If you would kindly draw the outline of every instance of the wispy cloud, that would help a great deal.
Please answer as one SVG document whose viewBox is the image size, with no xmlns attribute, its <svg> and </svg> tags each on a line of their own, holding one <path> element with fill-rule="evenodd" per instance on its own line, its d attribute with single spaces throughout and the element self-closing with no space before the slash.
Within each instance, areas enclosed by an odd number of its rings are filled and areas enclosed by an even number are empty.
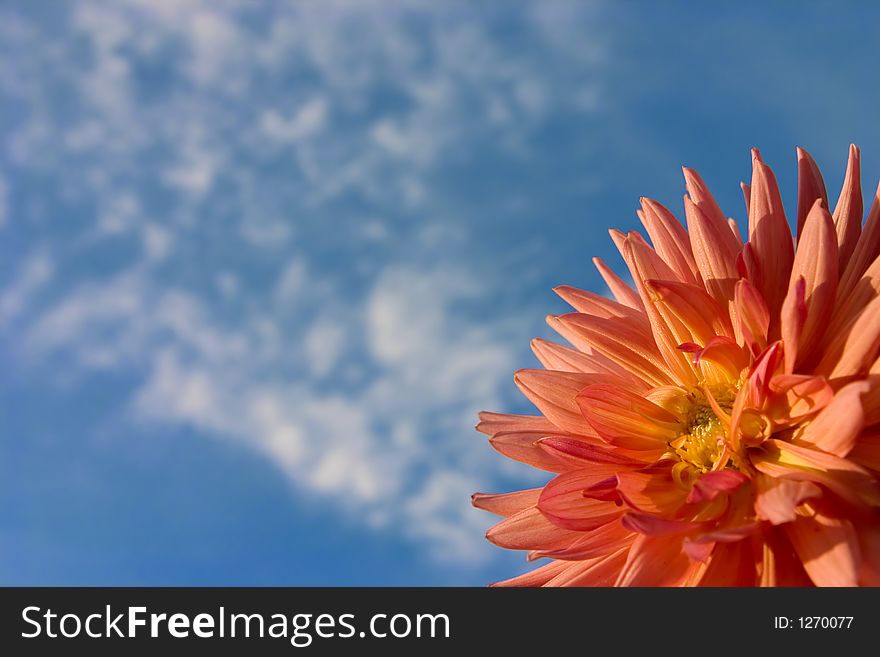
<svg viewBox="0 0 880 657">
<path fill-rule="evenodd" d="M 297 495 L 314 496 L 335 512 L 433 546 L 436 555 L 476 558 L 487 553 L 479 531 L 488 521 L 468 508 L 468 494 L 509 472 L 471 434 L 476 410 L 501 405 L 522 348 L 525 323 L 492 307 L 503 280 L 483 265 L 471 231 L 473 215 L 445 191 L 442 182 L 472 156 L 474 139 L 512 157 L 520 156 L 551 111 L 594 112 L 604 55 L 601 38 L 583 39 L 596 20 L 593 8 L 570 5 L 518 18 L 510 25 L 463 3 L 435 10 L 420 3 L 290 3 L 259 11 L 242 2 L 158 3 L 138 0 L 118 3 L 71 2 L 66 28 L 4 9 L 0 29 L 10 49 L 30 52 L 17 74 L 0 63 L 0 93 L 21 108 L 6 164 L 23 187 L 17 220 L 58 259 L 31 261 L 1 298 L 0 313 L 20 317 L 25 354 L 35 366 L 86 378 L 98 369 L 134 373 L 126 418 L 134 424 L 193 427 L 205 435 L 250 446 L 288 476 Z M 544 56 L 540 62 L 514 41 L 495 38 L 508 27 Z M 41 202 L 23 186 L 37 178 L 54 184 Z M 24 309 L 38 285 L 50 291 L 37 305 Z M 576 58 L 579 72 L 545 64 Z M 555 30 L 564 26 L 571 36 L 560 41 Z"/>
</svg>

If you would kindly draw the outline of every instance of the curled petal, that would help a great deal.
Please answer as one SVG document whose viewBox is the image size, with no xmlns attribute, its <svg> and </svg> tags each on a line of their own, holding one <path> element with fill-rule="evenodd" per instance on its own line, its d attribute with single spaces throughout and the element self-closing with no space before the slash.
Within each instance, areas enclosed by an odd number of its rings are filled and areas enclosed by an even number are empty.
<svg viewBox="0 0 880 657">
<path fill-rule="evenodd" d="M 687 503 L 697 503 L 714 500 L 720 494 L 729 494 L 734 492 L 738 489 L 748 480 L 747 476 L 740 472 L 728 469 L 704 473 L 697 478 L 687 498 Z"/>
<path fill-rule="evenodd" d="M 636 472 L 629 471 L 617 473 L 618 491 L 626 503 L 634 509 L 644 513 L 674 518 L 677 513 L 686 502 L 687 492 L 678 486 L 672 477 L 671 468 L 659 467 L 655 469 Z"/>
<path fill-rule="evenodd" d="M 810 481 L 824 486 L 842 498 L 854 504 L 865 504 L 880 507 L 880 489 L 876 480 L 865 470 L 851 461 L 814 449 L 793 444 L 777 439 L 769 439 L 762 444 L 761 448 L 750 455 L 751 462 L 757 470 L 772 477 L 784 478 L 799 481 Z"/>
<path fill-rule="evenodd" d="M 822 490 L 815 484 L 808 481 L 799 481 L 762 476 L 758 476 L 755 481 L 756 488 L 755 511 L 758 517 L 775 525 L 783 524 L 794 521 L 796 517 L 796 509 L 804 500 L 821 496 Z"/>
<path fill-rule="evenodd" d="M 546 485 L 541 493 L 537 506 L 543 515 L 552 523 L 562 528 L 580 531 L 591 531 L 621 516 L 621 509 L 613 503 L 584 496 L 584 492 L 599 481 L 612 475 L 616 467 L 611 465 L 604 468 L 595 466 L 589 470 L 580 470 L 561 474 Z"/>
<path fill-rule="evenodd" d="M 666 443 L 681 432 L 681 425 L 678 419 L 666 410 L 635 393 L 618 386 L 598 384 L 585 388 L 576 398 L 585 419 L 601 438 L 614 445 L 633 450 L 659 451 L 658 456 L 665 450 Z"/>
<path fill-rule="evenodd" d="M 641 456 L 639 452 L 626 452 L 606 446 L 598 446 L 572 438 L 561 436 L 549 436 L 540 439 L 537 443 L 539 447 L 550 455 L 561 460 L 569 460 L 573 463 L 585 468 L 589 463 L 612 464 L 623 467 L 643 467 L 645 463 L 632 456 Z"/>
<path fill-rule="evenodd" d="M 511 459 L 545 471 L 556 472 L 563 472 L 583 466 L 581 464 L 548 452 L 540 447 L 539 441 L 546 436 L 546 432 L 514 432 L 498 432 L 490 438 L 489 443 L 498 452 Z M 559 438 L 584 441 L 584 437 L 576 438 L 563 435 Z"/>
</svg>

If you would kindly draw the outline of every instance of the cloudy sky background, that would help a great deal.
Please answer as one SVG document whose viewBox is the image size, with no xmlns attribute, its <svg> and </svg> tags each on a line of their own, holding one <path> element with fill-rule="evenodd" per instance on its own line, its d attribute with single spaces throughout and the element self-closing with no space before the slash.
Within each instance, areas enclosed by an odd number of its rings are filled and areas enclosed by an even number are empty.
<svg viewBox="0 0 880 657">
<path fill-rule="evenodd" d="M 749 176 L 749 147 L 758 145 L 780 179 L 788 207 L 795 207 L 795 145 L 812 151 L 836 199 L 850 141 L 863 147 L 863 184 L 872 191 L 880 171 L 878 12 L 866 3 L 753 3 L 724 10 L 691 3 L 517 2 L 270 2 L 222 1 L 22 2 L 0 3 L 0 584 L 480 584 L 525 570 L 525 562 L 484 542 L 491 518 L 469 507 L 469 493 L 539 485 L 542 475 L 503 461 L 472 428 L 480 408 L 529 412 L 511 382 L 514 368 L 535 365 L 527 341 L 548 334 L 542 317 L 563 308 L 550 289 L 561 282 L 604 291 L 589 259 L 598 253 L 617 266 L 605 229 L 635 227 L 638 196 L 651 196 L 680 211 L 683 163 L 699 169 L 730 216 L 745 216 L 738 183 Z"/>
</svg>

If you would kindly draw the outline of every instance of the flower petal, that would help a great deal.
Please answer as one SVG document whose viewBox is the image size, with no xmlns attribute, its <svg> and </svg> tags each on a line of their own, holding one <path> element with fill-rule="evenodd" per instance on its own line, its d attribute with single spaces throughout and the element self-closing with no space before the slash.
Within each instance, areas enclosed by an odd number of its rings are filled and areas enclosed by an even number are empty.
<svg viewBox="0 0 880 657">
<path fill-rule="evenodd" d="M 604 319 L 578 313 L 570 313 L 562 316 L 548 317 L 547 323 L 571 343 L 583 351 L 590 349 L 595 350 L 652 386 L 666 385 L 672 382 L 671 377 L 665 371 L 665 365 L 657 353 L 657 348 L 650 334 L 646 334 L 622 321 Z"/>
<path fill-rule="evenodd" d="M 861 396 L 871 388 L 869 383 L 861 381 L 847 385 L 840 389 L 831 401 L 800 433 L 796 434 L 797 443 L 817 448 L 823 451 L 843 458 L 847 456 L 855 445 L 864 423 Z"/>
<path fill-rule="evenodd" d="M 754 450 L 750 455 L 751 462 L 757 470 L 772 477 L 786 478 L 798 481 L 811 481 L 824 486 L 844 499 L 854 504 L 880 505 L 880 489 L 876 480 L 866 471 L 851 461 L 815 449 L 799 446 L 776 439 L 769 439 L 763 443 L 760 450 Z"/>
<path fill-rule="evenodd" d="M 738 343 L 749 348 L 753 356 L 757 357 L 767 346 L 768 333 L 770 318 L 766 303 L 760 293 L 754 285 L 746 279 L 741 279 L 736 282 L 734 303 L 732 307 L 733 324 L 736 338 Z"/>
<path fill-rule="evenodd" d="M 618 491 L 626 503 L 636 510 L 648 514 L 653 514 L 672 518 L 686 502 L 687 492 L 679 487 L 673 479 L 671 473 L 671 468 L 659 466 L 650 470 L 621 472 L 617 473 Z"/>
<path fill-rule="evenodd" d="M 580 411 L 576 398 L 580 391 L 592 384 L 614 380 L 606 375 L 577 373 L 546 370 L 522 369 L 516 372 L 514 378 L 516 384 L 527 398 L 558 428 L 571 433 L 586 436 L 596 436 L 595 431 L 587 424 Z"/>
<path fill-rule="evenodd" d="M 639 295 L 607 266 L 601 258 L 595 257 L 591 260 L 596 267 L 612 294 L 619 303 L 637 310 L 643 310 L 642 303 Z"/>
<path fill-rule="evenodd" d="M 494 449 L 503 455 L 511 459 L 545 471 L 556 472 L 563 472 L 583 466 L 568 459 L 560 458 L 540 447 L 539 443 L 542 438 L 546 437 L 546 432 L 505 432 L 501 431 L 492 435 L 489 442 Z M 570 438 L 574 440 L 584 440 L 584 438 Z"/>
<path fill-rule="evenodd" d="M 650 199 L 641 198 L 642 209 L 638 215 L 650 238 L 656 252 L 677 275 L 681 281 L 702 287 L 702 280 L 693 257 L 686 230 L 669 210 L 659 203 Z"/>
<path fill-rule="evenodd" d="M 739 276 L 735 264 L 736 258 L 742 248 L 726 224 L 711 220 L 691 199 L 685 198 L 685 208 L 689 237 L 696 264 L 703 280 L 707 291 L 722 308 L 727 308 L 729 303 L 734 297 L 734 285 Z"/>
<path fill-rule="evenodd" d="M 728 469 L 704 473 L 698 476 L 687 498 L 687 503 L 697 503 L 714 500 L 719 495 L 723 493 L 730 494 L 740 488 L 749 478 L 743 473 Z"/>
<path fill-rule="evenodd" d="M 613 445 L 632 450 L 642 450 L 656 452 L 658 457 L 665 451 L 668 442 L 681 433 L 681 423 L 673 414 L 639 395 L 619 386 L 599 384 L 586 387 L 577 397 L 577 402 L 585 419 L 602 439 Z"/>
<path fill-rule="evenodd" d="M 541 339 L 537 337 L 530 342 L 534 354 L 546 369 L 558 371 L 614 375 L 625 381 L 636 389 L 647 390 L 649 386 L 641 379 L 637 377 L 613 361 L 598 353 L 589 354 Z"/>
<path fill-rule="evenodd" d="M 579 532 L 569 530 L 552 523 L 536 508 L 532 507 L 515 514 L 503 520 L 490 528 L 486 535 L 487 539 L 494 544 L 504 548 L 524 550 L 561 548 L 570 544 L 581 536 Z"/>
<path fill-rule="evenodd" d="M 535 416 L 499 413 L 483 411 L 479 415 L 480 420 L 476 427 L 477 431 L 489 435 L 504 431 L 533 431 L 553 433 L 557 430 L 553 424 L 543 416 Z"/>
<path fill-rule="evenodd" d="M 682 540 L 681 536 L 659 537 L 640 535 L 636 539 L 629 551 L 628 557 L 614 586 L 676 586 L 685 580 L 692 565 L 682 547 Z"/>
<path fill-rule="evenodd" d="M 844 298 L 850 295 L 860 279 L 869 266 L 880 254 L 880 185 L 878 185 L 870 210 L 852 255 L 842 273 L 838 291 L 838 295 Z"/>
<path fill-rule="evenodd" d="M 865 374 L 880 350 L 880 295 L 869 303 L 858 316 L 845 336 L 837 336 L 834 342 L 830 345 L 822 359 L 815 369 L 817 373 L 823 374 L 833 379 Z"/>
<path fill-rule="evenodd" d="M 755 502 L 755 510 L 757 517 L 776 525 L 782 524 L 794 521 L 796 517 L 796 509 L 805 499 L 819 497 L 822 493 L 821 489 L 814 483 L 807 481 L 799 481 L 775 478 L 759 475 L 755 480 L 756 491 Z"/>
<path fill-rule="evenodd" d="M 612 553 L 630 545 L 635 538 L 635 534 L 624 526 L 618 521 L 613 521 L 586 533 L 570 545 L 564 548 L 553 550 L 536 550 L 529 555 L 529 559 L 550 558 L 572 560 L 578 560 L 591 559 Z"/>
<path fill-rule="evenodd" d="M 769 167 L 764 165 L 756 148 L 753 152 L 753 171 L 749 212 L 749 240 L 757 267 L 757 272 L 751 272 L 749 277 L 760 291 L 767 303 L 771 319 L 778 318 L 783 299 L 787 293 L 794 255 L 792 236 L 785 215 L 776 179 Z"/>
<path fill-rule="evenodd" d="M 524 510 L 535 506 L 537 502 L 542 489 L 536 488 L 534 489 L 522 490 L 509 493 L 495 494 L 474 493 L 471 499 L 474 507 L 505 517 L 511 516 Z"/>
<path fill-rule="evenodd" d="M 828 208 L 828 199 L 825 184 L 818 167 L 812 157 L 804 149 L 797 147 L 798 171 L 798 198 L 797 229 L 798 241 L 802 234 L 805 220 L 817 199 L 822 201 L 823 207 Z"/>
<path fill-rule="evenodd" d="M 806 362 L 823 336 L 834 305 L 838 276 L 838 255 L 837 238 L 831 217 L 821 205 L 821 201 L 817 201 L 806 218 L 793 263 L 787 296 L 784 301 L 781 316 L 781 336 L 786 345 L 785 356 L 786 372 L 793 372 L 796 365 Z M 802 322 L 798 309 L 802 302 L 805 313 Z"/>
<path fill-rule="evenodd" d="M 814 583 L 818 586 L 844 587 L 857 585 L 860 566 L 860 555 L 857 535 L 851 523 L 845 519 L 830 517 L 817 512 L 811 516 L 798 516 L 794 522 L 784 525 L 786 532 L 806 571 Z"/>
<path fill-rule="evenodd" d="M 609 464 L 614 464 L 621 467 L 642 467 L 646 464 L 635 457 L 643 457 L 643 453 L 626 451 L 604 445 L 600 447 L 577 439 L 561 436 L 547 436 L 539 440 L 537 445 L 550 455 L 561 460 L 565 460 L 584 468 L 592 463 Z"/>
<path fill-rule="evenodd" d="M 618 467 L 614 465 L 595 465 L 589 469 L 567 472 L 556 477 L 544 487 L 537 504 L 538 509 L 551 522 L 559 527 L 579 531 L 591 531 L 619 517 L 623 511 L 612 502 L 585 497 L 584 493 L 592 486 L 613 475 Z"/>
<path fill-rule="evenodd" d="M 849 153 L 847 167 L 843 184 L 833 215 L 839 249 L 840 267 L 846 266 L 850 259 L 860 238 L 863 210 L 863 204 L 860 177 L 860 156 L 859 149 L 852 143 L 849 148 Z"/>
</svg>

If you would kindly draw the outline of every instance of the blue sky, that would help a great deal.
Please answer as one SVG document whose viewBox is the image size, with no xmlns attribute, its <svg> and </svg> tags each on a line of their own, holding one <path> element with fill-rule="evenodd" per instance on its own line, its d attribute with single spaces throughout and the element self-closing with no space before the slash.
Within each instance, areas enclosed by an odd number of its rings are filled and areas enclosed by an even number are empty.
<svg viewBox="0 0 880 657">
<path fill-rule="evenodd" d="M 759 146 L 780 180 L 789 209 L 795 207 L 795 145 L 811 150 L 836 198 L 850 141 L 862 146 L 863 186 L 872 191 L 880 170 L 876 33 L 880 12 L 864 3 L 739 3 L 724 10 L 695 3 L 517 2 L 80 2 L 4 2 L 0 7 L 0 458 L 0 584 L 252 584 L 257 585 L 480 584 L 525 570 L 521 555 L 505 554 L 482 539 L 491 518 L 469 507 L 469 493 L 539 486 L 544 476 L 503 460 L 472 429 L 478 409 L 529 412 L 511 382 L 514 368 L 535 365 L 527 344 L 534 335 L 549 336 L 542 317 L 563 308 L 550 289 L 562 282 L 603 291 L 589 257 L 600 254 L 616 265 L 606 228 L 635 228 L 638 196 L 652 196 L 680 212 L 683 164 L 698 168 L 730 216 L 744 218 L 739 182 L 749 176 L 749 147 Z"/>
</svg>

